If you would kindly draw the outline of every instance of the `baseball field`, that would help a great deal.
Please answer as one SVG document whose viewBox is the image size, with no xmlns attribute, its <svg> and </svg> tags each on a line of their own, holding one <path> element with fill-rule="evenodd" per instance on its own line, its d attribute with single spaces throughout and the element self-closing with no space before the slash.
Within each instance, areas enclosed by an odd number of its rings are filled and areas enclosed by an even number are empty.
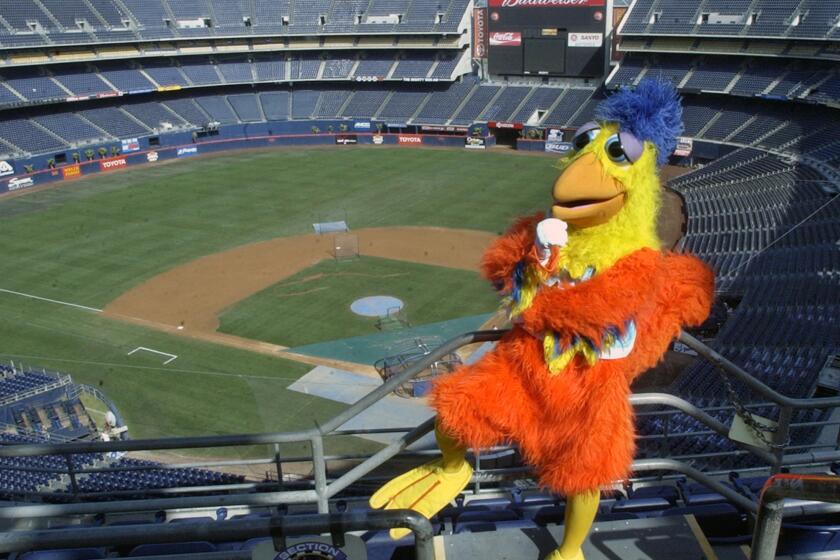
<svg viewBox="0 0 840 560">
<path fill-rule="evenodd" d="M 515 217 L 544 207 L 556 172 L 554 159 L 510 153 L 375 147 L 352 147 L 238 152 L 137 168 L 58 184 L 54 187 L 0 199 L 0 359 L 70 373 L 75 381 L 100 387 L 122 410 L 134 438 L 196 434 L 217 434 L 297 429 L 334 415 L 346 405 L 285 389 L 315 364 L 286 350 L 295 346 L 377 332 L 373 322 L 348 312 L 353 299 L 383 293 L 401 298 L 412 326 L 494 311 L 498 300 L 475 271 L 483 247 Z M 345 219 L 359 242 L 359 258 L 335 262 L 331 236 L 313 234 L 313 222 Z M 359 441 L 345 443 L 356 448 L 374 445 Z"/>
</svg>

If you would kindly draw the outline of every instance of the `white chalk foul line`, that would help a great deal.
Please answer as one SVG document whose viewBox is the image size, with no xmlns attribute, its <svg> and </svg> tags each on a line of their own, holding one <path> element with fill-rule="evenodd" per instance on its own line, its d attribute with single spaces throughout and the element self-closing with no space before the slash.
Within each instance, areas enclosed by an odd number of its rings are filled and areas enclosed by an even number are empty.
<svg viewBox="0 0 840 560">
<path fill-rule="evenodd" d="M 138 351 L 144 351 L 160 355 L 169 357 L 169 359 L 163 362 L 163 365 L 167 365 L 179 357 L 176 355 L 160 351 L 145 347 L 138 347 L 128 353 L 129 356 L 133 354 Z"/>
<path fill-rule="evenodd" d="M 38 296 L 6 289 L 0 288 L 0 292 L 12 294 L 28 298 L 62 305 L 99 313 L 102 313 L 101 309 L 94 308 L 86 306 L 53 299 Z"/>
</svg>

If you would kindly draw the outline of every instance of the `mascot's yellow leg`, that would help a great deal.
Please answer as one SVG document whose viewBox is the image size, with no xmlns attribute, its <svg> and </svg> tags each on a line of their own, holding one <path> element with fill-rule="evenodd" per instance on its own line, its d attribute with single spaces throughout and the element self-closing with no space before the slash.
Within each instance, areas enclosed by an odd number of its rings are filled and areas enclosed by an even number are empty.
<svg viewBox="0 0 840 560">
<path fill-rule="evenodd" d="M 597 512 L 601 492 L 597 489 L 594 490 L 568 497 L 566 504 L 564 534 L 563 541 L 560 547 L 549 555 L 545 560 L 584 560 L 581 546 L 588 535 Z"/>
<path fill-rule="evenodd" d="M 436 426 L 435 434 L 437 442 L 443 454 L 442 458 L 420 466 L 390 481 L 373 495 L 370 500 L 370 506 L 374 508 L 397 509 L 412 509 L 427 517 L 431 517 L 451 502 L 468 484 L 473 472 L 472 468 L 465 459 L 466 449 Z M 408 534 L 410 529 L 391 529 L 391 538 L 398 539 Z"/>
</svg>

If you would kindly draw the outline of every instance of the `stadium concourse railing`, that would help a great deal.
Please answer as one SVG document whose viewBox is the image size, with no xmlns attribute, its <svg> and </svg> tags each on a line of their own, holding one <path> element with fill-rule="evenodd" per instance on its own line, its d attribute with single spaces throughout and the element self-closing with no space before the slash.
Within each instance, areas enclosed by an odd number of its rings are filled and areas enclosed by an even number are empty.
<svg viewBox="0 0 840 560">
<path fill-rule="evenodd" d="M 1 458 L 61 455 L 67 458 L 68 469 L 57 474 L 69 474 L 72 486 L 67 494 L 50 494 L 50 501 L 64 499 L 65 503 L 18 504 L 0 507 L 0 524 L 13 520 L 224 507 L 264 507 L 316 503 L 319 515 L 276 517 L 264 522 L 247 524 L 235 520 L 203 524 L 163 524 L 142 527 L 144 542 L 175 542 L 189 538 L 218 541 L 259 536 L 293 535 L 306 530 L 330 532 L 381 528 L 387 526 L 407 526 L 414 530 L 419 557 L 427 558 L 427 525 L 407 511 L 388 514 L 329 513 L 330 500 L 360 481 L 371 483 L 381 480 L 368 475 L 397 456 L 407 456 L 406 449 L 433 430 L 433 418 L 411 429 L 341 430 L 342 426 L 404 383 L 421 373 L 428 365 L 466 345 L 498 341 L 506 330 L 470 332 L 448 341 L 322 425 L 296 432 L 187 437 L 103 442 L 43 443 L 0 446 Z M 131 471 L 139 467 L 73 469 L 72 455 L 83 453 L 112 453 L 247 446 L 275 445 L 273 458 L 141 467 L 149 469 L 245 465 L 276 465 L 278 481 L 270 483 L 247 483 L 140 491 L 99 493 L 109 501 L 91 502 L 97 495 L 78 492 L 76 477 L 87 473 Z M 840 397 L 808 399 L 796 399 L 781 395 L 687 333 L 682 333 L 679 340 L 716 366 L 721 374 L 745 384 L 751 391 L 779 408 L 778 426 L 773 438 L 776 444 L 764 449 L 733 441 L 742 452 L 757 457 L 775 473 L 788 466 L 826 464 L 840 459 L 840 450 L 785 454 L 794 410 L 809 408 L 825 409 L 840 406 Z M 76 545 L 92 546 L 136 542 L 138 527 L 115 527 L 76 530 L 10 531 L 0 533 L 0 552 L 55 548 Z M 754 501 L 684 461 L 659 458 L 634 461 L 634 472 L 677 473 L 707 486 L 743 510 L 755 514 L 759 509 Z M 633 394 L 630 399 L 636 409 L 648 406 L 669 407 L 668 413 L 683 413 L 696 419 L 712 432 L 728 437 L 729 427 L 698 407 L 674 395 L 658 393 Z M 326 456 L 324 448 L 324 437 L 392 433 L 403 433 L 371 456 Z M 494 483 L 531 474 L 527 467 L 481 468 L 481 456 L 475 456 L 476 473 L 473 481 L 476 491 L 482 483 Z M 313 475 L 305 489 L 285 489 L 283 463 L 310 461 Z M 281 457 L 280 444 L 309 442 L 311 454 L 305 457 Z M 328 461 L 354 459 L 361 462 L 333 478 L 328 478 Z M 52 472 L 56 470 L 2 466 L 6 470 Z M 307 518 L 298 525 L 284 520 L 293 517 Z M 437 451 L 419 451 L 414 455 L 430 455 Z M 637 415 L 664 413 L 660 410 Z"/>
</svg>

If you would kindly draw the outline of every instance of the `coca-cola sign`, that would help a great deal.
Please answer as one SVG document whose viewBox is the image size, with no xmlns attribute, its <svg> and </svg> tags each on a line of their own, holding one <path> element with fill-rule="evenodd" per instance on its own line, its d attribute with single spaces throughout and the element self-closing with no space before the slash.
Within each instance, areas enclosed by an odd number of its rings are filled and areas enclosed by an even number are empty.
<svg viewBox="0 0 840 560">
<path fill-rule="evenodd" d="M 497 31 L 491 33 L 489 39 L 489 46 L 521 46 L 522 32 L 503 32 Z"/>
<path fill-rule="evenodd" d="M 605 0 L 489 0 L 489 6 L 493 8 L 509 8 L 532 7 L 552 8 L 559 7 L 601 7 L 605 6 Z"/>
</svg>

